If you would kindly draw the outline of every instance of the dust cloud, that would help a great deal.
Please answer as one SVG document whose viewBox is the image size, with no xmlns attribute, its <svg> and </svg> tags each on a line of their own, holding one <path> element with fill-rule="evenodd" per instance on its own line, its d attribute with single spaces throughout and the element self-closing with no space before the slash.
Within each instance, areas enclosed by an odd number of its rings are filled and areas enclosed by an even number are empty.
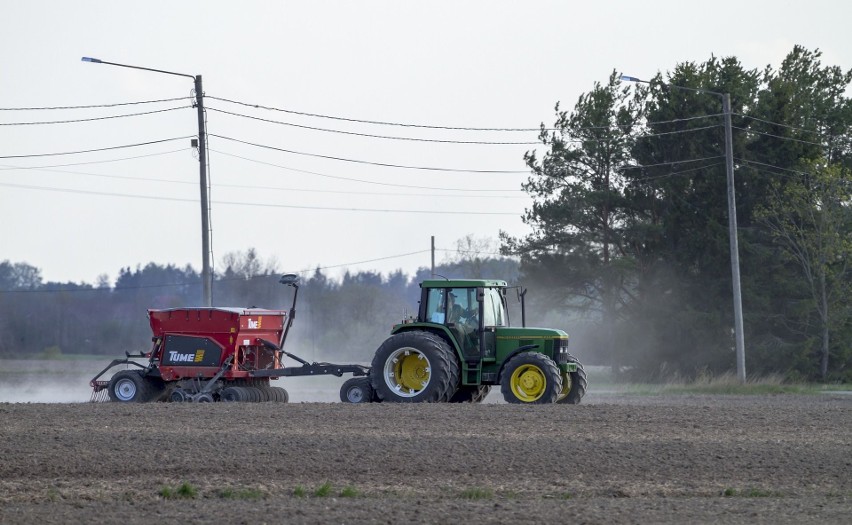
<svg viewBox="0 0 852 525">
<path fill-rule="evenodd" d="M 0 360 L 0 403 L 81 403 L 90 401 L 92 390 L 88 382 L 110 362 L 111 358 L 105 356 L 103 360 L 65 361 L 47 360 Z M 340 402 L 339 391 L 344 381 L 352 376 L 347 375 L 342 377 L 324 376 L 282 378 L 271 382 L 273 386 L 285 387 L 290 396 L 290 402 Z M 101 379 L 108 379 L 112 374 L 129 367 L 117 366 L 105 374 Z"/>
</svg>

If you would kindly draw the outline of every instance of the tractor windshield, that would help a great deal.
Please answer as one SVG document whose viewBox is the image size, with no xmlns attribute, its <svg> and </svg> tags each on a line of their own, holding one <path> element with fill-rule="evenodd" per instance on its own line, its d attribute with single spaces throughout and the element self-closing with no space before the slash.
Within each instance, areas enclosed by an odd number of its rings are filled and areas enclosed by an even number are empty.
<svg viewBox="0 0 852 525">
<path fill-rule="evenodd" d="M 474 327 L 478 326 L 479 306 L 476 299 L 477 288 L 434 288 L 429 290 L 427 298 L 427 313 L 429 322 L 444 324 L 462 324 Z M 497 288 L 485 288 L 483 299 L 483 326 L 508 326 L 508 318 L 501 289 Z"/>
<path fill-rule="evenodd" d="M 429 291 L 427 303 L 428 320 L 433 323 L 448 324 L 464 324 L 478 326 L 478 305 L 476 301 L 476 288 L 436 288 Z"/>
</svg>

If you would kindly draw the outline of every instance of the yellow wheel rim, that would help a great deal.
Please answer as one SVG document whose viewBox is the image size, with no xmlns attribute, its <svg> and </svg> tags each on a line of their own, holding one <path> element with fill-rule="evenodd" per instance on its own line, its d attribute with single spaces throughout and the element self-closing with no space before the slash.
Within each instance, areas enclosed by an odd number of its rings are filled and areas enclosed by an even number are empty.
<svg viewBox="0 0 852 525">
<path fill-rule="evenodd" d="M 571 390 L 572 384 L 572 380 L 569 372 L 561 372 L 562 380 L 562 389 L 559 394 L 557 398 L 557 402 L 558 402 L 567 397 Z"/>
<path fill-rule="evenodd" d="M 384 377 L 387 385 L 402 397 L 414 397 L 425 389 L 429 385 L 431 374 L 431 366 L 428 358 L 422 352 L 410 347 L 397 349 L 389 356 L 384 366 Z"/>
<path fill-rule="evenodd" d="M 516 397 L 523 402 L 534 402 L 543 396 L 547 386 L 547 382 L 545 374 L 538 366 L 530 364 L 525 364 L 517 368 L 512 374 L 510 381 L 511 388 Z"/>
</svg>

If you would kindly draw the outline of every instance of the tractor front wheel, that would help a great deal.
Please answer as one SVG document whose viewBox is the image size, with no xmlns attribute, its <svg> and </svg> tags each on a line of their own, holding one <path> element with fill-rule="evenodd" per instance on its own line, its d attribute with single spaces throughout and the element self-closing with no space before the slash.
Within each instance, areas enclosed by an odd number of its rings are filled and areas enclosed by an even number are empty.
<svg viewBox="0 0 852 525">
<path fill-rule="evenodd" d="M 562 373 L 563 385 L 561 392 L 556 402 L 562 404 L 579 404 L 586 392 L 587 386 L 587 381 L 586 374 L 582 365 L 574 357 L 569 355 L 569 362 L 576 363 L 578 369 L 574 372 L 570 372 Z"/>
<path fill-rule="evenodd" d="M 139 403 L 149 401 L 152 396 L 150 384 L 141 374 L 141 371 L 135 370 L 125 370 L 117 373 L 111 378 L 108 384 L 108 394 L 111 401 L 127 403 L 135 402 Z"/>
<path fill-rule="evenodd" d="M 371 384 L 380 400 L 391 402 L 435 402 L 448 400 L 449 396 L 448 390 L 457 386 L 451 384 L 453 377 L 458 377 L 459 364 L 454 352 L 444 340 L 438 336 L 424 331 L 409 331 L 390 336 L 377 350 L 372 363 Z"/>
<path fill-rule="evenodd" d="M 505 366 L 501 375 L 501 390 L 507 402 L 512 403 L 547 404 L 555 402 L 562 389 L 562 378 L 555 362 L 546 355 L 536 352 L 523 352 L 511 358 Z"/>
</svg>

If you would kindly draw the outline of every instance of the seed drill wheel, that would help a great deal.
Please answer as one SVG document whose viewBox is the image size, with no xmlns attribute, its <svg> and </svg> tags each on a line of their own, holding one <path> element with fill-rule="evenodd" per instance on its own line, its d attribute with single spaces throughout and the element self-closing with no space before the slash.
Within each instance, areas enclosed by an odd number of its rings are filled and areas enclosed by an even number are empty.
<svg viewBox="0 0 852 525">
<path fill-rule="evenodd" d="M 510 403 L 519 403 L 542 404 L 554 403 L 562 390 L 562 378 L 559 370 L 554 361 L 545 355 L 537 352 L 523 352 L 511 358 L 505 366 L 501 375 L 501 390 L 506 401 Z"/>
<path fill-rule="evenodd" d="M 569 362 L 574 362 L 577 366 L 577 372 L 562 373 L 563 386 L 556 402 L 562 404 L 579 404 L 586 392 L 587 386 L 586 374 L 582 365 L 575 357 L 569 355 Z"/>
<path fill-rule="evenodd" d="M 289 394 L 284 388 L 280 387 L 268 387 L 270 400 L 274 402 L 287 403 L 289 400 Z"/>
<path fill-rule="evenodd" d="M 391 402 L 435 402 L 447 400 L 451 394 L 447 391 L 456 386 L 450 384 L 453 377 L 458 377 L 459 364 L 453 351 L 443 339 L 431 333 L 420 331 L 409 331 L 390 336 L 377 350 L 372 363 L 371 383 L 379 399 Z"/>
<path fill-rule="evenodd" d="M 150 383 L 143 378 L 140 370 L 126 370 L 116 373 L 110 380 L 107 389 L 110 400 L 116 402 L 146 402 L 150 400 L 153 394 Z"/>
<path fill-rule="evenodd" d="M 223 402 L 238 402 L 245 401 L 245 393 L 243 387 L 234 386 L 230 386 L 232 387 L 227 387 L 221 390 L 220 395 L 220 400 Z"/>
<path fill-rule="evenodd" d="M 342 386 L 340 392 L 341 401 L 345 403 L 367 403 L 371 402 L 374 396 L 374 392 L 369 378 L 365 377 L 354 377 L 347 380 Z"/>
</svg>

